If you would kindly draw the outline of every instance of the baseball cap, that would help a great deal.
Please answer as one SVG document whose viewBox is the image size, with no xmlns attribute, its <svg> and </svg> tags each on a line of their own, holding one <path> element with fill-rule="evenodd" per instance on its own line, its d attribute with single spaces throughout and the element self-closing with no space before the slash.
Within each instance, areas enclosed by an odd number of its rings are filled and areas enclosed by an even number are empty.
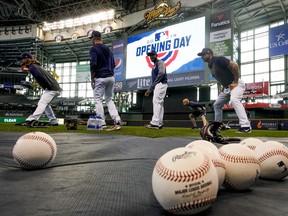
<svg viewBox="0 0 288 216">
<path fill-rule="evenodd" d="M 95 37 L 101 38 L 101 33 L 99 31 L 93 30 L 95 31 L 92 31 L 91 35 L 87 36 L 90 38 Z"/>
<path fill-rule="evenodd" d="M 198 56 L 204 56 L 206 54 L 212 54 L 213 56 L 213 51 L 209 48 L 204 48 L 203 47 L 202 52 L 198 53 Z"/>
<path fill-rule="evenodd" d="M 157 55 L 157 52 L 154 50 L 152 50 L 148 52 L 147 55 L 150 56 Z"/>
<path fill-rule="evenodd" d="M 20 57 L 18 58 L 21 60 L 27 58 L 31 59 L 34 57 L 29 53 L 22 53 Z"/>
</svg>

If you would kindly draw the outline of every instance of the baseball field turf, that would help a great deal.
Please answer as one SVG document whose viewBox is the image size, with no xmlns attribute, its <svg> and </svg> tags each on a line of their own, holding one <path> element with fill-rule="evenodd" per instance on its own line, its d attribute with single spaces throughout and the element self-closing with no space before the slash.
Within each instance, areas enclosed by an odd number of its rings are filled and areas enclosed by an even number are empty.
<svg viewBox="0 0 288 216">
<path fill-rule="evenodd" d="M 60 125 L 56 127 L 40 128 L 28 128 L 25 126 L 16 126 L 12 123 L 0 123 L 0 131 L 5 132 L 3 131 L 10 132 L 21 132 L 26 133 L 36 131 L 40 131 L 50 133 L 78 133 L 101 134 L 109 134 L 114 135 L 112 134 L 122 135 L 148 137 L 152 138 L 163 137 L 200 137 L 200 131 L 196 129 L 175 127 L 166 127 L 161 130 L 148 129 L 142 126 L 122 126 L 121 130 L 117 131 L 111 131 L 109 132 L 104 130 L 100 131 L 92 131 L 86 129 L 86 125 L 79 125 L 77 130 L 67 130 L 65 125 Z M 288 137 L 288 130 L 254 130 L 249 134 L 243 134 L 235 133 L 237 129 L 232 129 L 230 130 L 222 131 L 221 135 L 225 137 L 283 137 Z"/>
</svg>

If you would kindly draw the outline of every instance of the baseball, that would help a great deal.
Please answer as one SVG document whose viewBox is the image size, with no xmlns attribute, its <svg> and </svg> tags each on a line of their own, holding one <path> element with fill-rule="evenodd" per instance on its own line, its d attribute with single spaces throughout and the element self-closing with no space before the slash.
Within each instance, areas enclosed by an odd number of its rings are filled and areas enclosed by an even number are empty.
<svg viewBox="0 0 288 216">
<path fill-rule="evenodd" d="M 218 148 L 212 143 L 206 140 L 197 140 L 193 141 L 186 145 L 186 147 L 191 148 L 192 148 L 197 145 L 199 145 L 207 147 L 217 152 L 218 152 Z"/>
<path fill-rule="evenodd" d="M 259 145 L 263 143 L 263 141 L 259 139 L 250 137 L 251 138 L 247 138 L 241 141 L 240 144 L 241 144 L 248 147 L 249 148 L 253 150 L 255 150 L 255 148 Z"/>
<path fill-rule="evenodd" d="M 22 168 L 27 169 L 40 169 L 46 166 L 52 162 L 55 158 L 57 151 L 57 147 L 55 142 L 53 138 L 47 134 L 42 132 L 32 132 L 24 135 L 19 138 L 13 148 L 12 154 L 15 161 L 20 164 Z"/>
<path fill-rule="evenodd" d="M 208 156 L 211 160 L 213 164 L 216 169 L 218 176 L 218 180 L 219 180 L 218 184 L 219 188 L 219 190 L 222 185 L 224 181 L 225 177 L 225 165 L 221 157 L 220 156 L 218 149 L 214 144 L 205 140 L 197 140 L 190 143 L 186 146 L 184 147 L 195 149 L 200 151 Z"/>
<path fill-rule="evenodd" d="M 255 184 L 259 177 L 260 173 L 260 164 L 256 156 L 255 152 L 246 146 L 239 144 L 228 144 L 219 148 L 220 157 L 223 159 L 225 166 L 226 170 L 225 175 L 225 179 L 223 185 L 226 189 L 236 190 L 239 191 L 248 189 Z"/>
<path fill-rule="evenodd" d="M 288 174 L 288 148 L 283 144 L 279 142 L 275 141 L 267 141 L 262 144 L 256 147 L 255 152 L 256 155 L 260 163 L 261 171 L 260 178 L 274 180 L 279 180 L 285 178 Z"/>
<path fill-rule="evenodd" d="M 152 186 L 155 197 L 163 208 L 167 211 L 174 214 L 182 214 L 180 215 L 194 214 L 198 213 L 210 207 L 211 204 L 216 200 L 218 189 L 218 179 L 216 170 L 208 156 L 197 150 L 182 147 L 174 149 L 166 153 L 159 158 L 154 168 L 152 176 Z"/>
</svg>

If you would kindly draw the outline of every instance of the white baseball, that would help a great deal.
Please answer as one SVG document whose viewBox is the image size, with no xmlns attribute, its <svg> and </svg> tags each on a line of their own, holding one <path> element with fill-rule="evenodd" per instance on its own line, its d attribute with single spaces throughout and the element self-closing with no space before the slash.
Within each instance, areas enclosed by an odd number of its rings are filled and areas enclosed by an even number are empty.
<svg viewBox="0 0 288 216">
<path fill-rule="evenodd" d="M 12 154 L 15 161 L 21 165 L 25 169 L 39 169 L 43 168 L 49 164 L 55 159 L 57 152 L 57 147 L 55 142 L 53 138 L 47 134 L 42 132 L 32 132 L 24 135 L 19 138 L 13 148 Z"/>
<path fill-rule="evenodd" d="M 283 144 L 279 142 L 275 141 L 267 141 L 262 144 L 256 147 L 255 152 L 256 155 L 260 163 L 261 168 L 261 172 L 260 177 L 264 179 L 277 180 L 279 180 L 285 178 L 288 174 L 288 148 Z"/>
<path fill-rule="evenodd" d="M 249 148 L 253 150 L 255 150 L 255 148 L 259 145 L 263 143 L 263 141 L 259 139 L 250 137 L 251 138 L 247 138 L 241 141 L 240 144 L 241 144 L 248 147 Z"/>
<path fill-rule="evenodd" d="M 222 185 L 224 181 L 225 177 L 225 165 L 221 157 L 220 156 L 218 149 L 214 144 L 205 140 L 197 140 L 195 141 L 194 141 L 185 146 L 185 147 L 189 148 L 196 149 L 207 155 L 211 160 L 213 164 L 216 169 L 218 176 L 219 184 L 218 182 L 219 190 Z"/>
<path fill-rule="evenodd" d="M 208 208 L 216 200 L 218 189 L 218 178 L 216 170 L 208 156 L 197 150 L 182 147 L 174 149 L 166 153 L 159 158 L 154 168 L 152 176 L 152 186 L 155 197 L 164 209 L 170 213 L 183 215 L 190 214 L 196 214 Z"/>
<path fill-rule="evenodd" d="M 219 148 L 220 157 L 223 159 L 225 166 L 226 170 L 225 175 L 225 179 L 223 185 L 226 189 L 237 190 L 244 190 L 248 189 L 255 184 L 259 177 L 260 173 L 260 164 L 253 150 L 252 150 L 246 146 L 239 144 L 228 144 Z"/>
<path fill-rule="evenodd" d="M 193 141 L 186 145 L 185 147 L 192 148 L 194 146 L 199 145 L 203 146 L 203 145 L 217 152 L 218 152 L 218 148 L 212 143 L 206 140 L 197 140 Z"/>
</svg>

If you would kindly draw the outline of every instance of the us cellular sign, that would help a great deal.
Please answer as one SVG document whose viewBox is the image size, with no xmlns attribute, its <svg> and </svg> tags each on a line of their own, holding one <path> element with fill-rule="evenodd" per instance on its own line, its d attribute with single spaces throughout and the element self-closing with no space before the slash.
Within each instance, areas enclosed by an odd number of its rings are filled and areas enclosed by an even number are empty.
<svg viewBox="0 0 288 216">
<path fill-rule="evenodd" d="M 269 55 L 270 57 L 279 55 L 288 54 L 288 24 L 287 24 L 272 28 L 269 29 Z"/>
</svg>

